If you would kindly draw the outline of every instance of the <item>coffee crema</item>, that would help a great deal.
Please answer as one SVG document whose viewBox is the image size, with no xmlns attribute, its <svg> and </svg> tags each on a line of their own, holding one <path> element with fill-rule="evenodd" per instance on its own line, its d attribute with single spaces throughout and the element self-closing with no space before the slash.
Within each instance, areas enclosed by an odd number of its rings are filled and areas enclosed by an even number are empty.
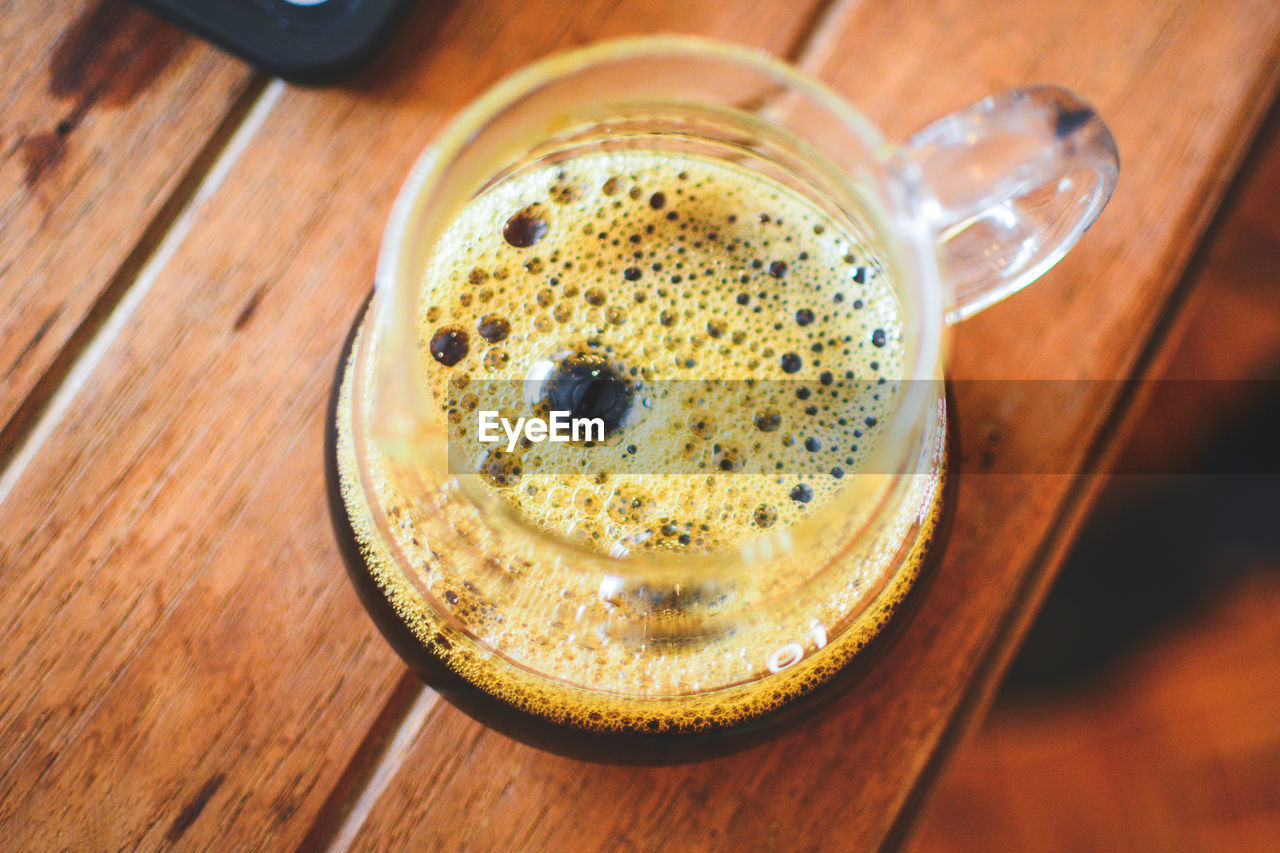
<svg viewBox="0 0 1280 853">
<path fill-rule="evenodd" d="M 796 559 L 770 562 L 770 576 L 739 587 L 731 578 L 666 584 L 602 579 L 493 528 L 457 493 L 456 477 L 474 474 L 530 528 L 603 554 L 663 556 L 676 566 L 683 555 L 731 550 L 796 524 L 828 503 L 862 468 L 890 416 L 902 367 L 901 318 L 886 272 L 854 235 L 795 191 L 742 167 L 684 154 L 649 151 L 590 154 L 524 170 L 467 205 L 435 250 L 420 297 L 420 370 L 448 431 L 451 471 L 404 473 L 367 454 L 365 482 L 359 479 L 351 391 L 357 360 L 348 358 L 336 402 L 336 467 L 343 506 L 368 574 L 411 633 L 454 674 L 515 708 L 573 727 L 595 731 L 699 731 L 741 724 L 784 705 L 831 677 L 874 635 L 911 585 L 936 521 L 942 465 L 909 480 L 907 496 L 853 553 L 854 519 Z M 488 409 L 510 418 L 564 410 L 607 423 L 603 441 L 523 444 L 513 451 L 479 441 L 476 413 Z M 941 411 L 924 452 L 941 459 L 944 440 Z M 372 493 L 393 543 L 383 539 L 368 499 Z"/>
<path fill-rule="evenodd" d="M 617 554 L 638 548 L 710 551 L 733 547 L 771 527 L 786 527 L 824 505 L 875 447 L 902 370 L 901 325 L 894 296 L 876 262 L 822 211 L 786 188 L 732 165 L 686 156 L 616 153 L 591 155 L 527 171 L 505 181 L 467 208 L 443 239 L 423 284 L 421 330 L 429 355 L 424 370 L 448 427 L 454 473 L 480 472 L 522 518 L 542 530 Z M 512 452 L 479 442 L 476 411 L 493 411 L 509 419 L 537 414 L 539 404 L 585 417 L 601 416 L 610 440 L 591 444 L 528 444 Z"/>
</svg>

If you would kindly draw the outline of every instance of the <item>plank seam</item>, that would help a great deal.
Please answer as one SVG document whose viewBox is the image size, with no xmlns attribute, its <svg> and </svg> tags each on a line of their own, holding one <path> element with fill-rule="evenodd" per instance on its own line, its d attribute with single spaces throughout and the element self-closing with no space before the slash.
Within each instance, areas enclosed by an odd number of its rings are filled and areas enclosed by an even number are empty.
<svg viewBox="0 0 1280 853">
<path fill-rule="evenodd" d="M 0 448 L 14 448 L 0 474 L 0 506 L 7 500 L 29 465 L 63 419 L 80 392 L 158 278 L 192 230 L 198 214 L 217 191 L 264 122 L 286 85 L 278 79 L 264 85 L 256 77 L 198 157 L 132 252 L 56 360 L 0 434 Z M 23 436 L 12 435 L 31 423 Z"/>
<path fill-rule="evenodd" d="M 861 0 L 822 0 L 815 7 L 784 55 L 786 60 L 811 76 L 820 77 L 822 69 L 826 66 L 844 32 L 846 19 L 852 16 L 856 6 L 861 5 Z"/>
<path fill-rule="evenodd" d="M 880 850 L 904 850 L 911 841 L 917 820 L 927 805 L 932 790 L 958 746 L 983 722 L 1006 672 L 1075 537 L 1107 477 L 1084 473 L 1076 475 L 1063 500 L 1063 506 L 1030 563 L 1038 567 L 1021 583 L 1003 622 L 998 625 L 953 716 L 944 726 L 935 747 L 908 788 L 902 805 L 882 838 Z M 1231 175 L 1207 188 L 1206 198 L 1214 199 L 1193 218 L 1191 232 L 1200 234 L 1149 336 L 1134 362 L 1132 376 L 1147 376 L 1160 362 L 1161 349 L 1178 326 L 1179 317 L 1205 266 L 1209 251 L 1230 209 L 1254 171 L 1262 148 L 1259 142 L 1264 133 L 1280 129 L 1280 38 L 1269 54 L 1270 67 L 1255 97 L 1243 101 L 1254 106 L 1241 124 L 1250 143 L 1226 154 L 1217 175 Z M 1103 471 L 1122 451 L 1125 440 L 1141 414 L 1140 383 L 1125 382 L 1114 405 L 1085 454 L 1083 471 Z"/>
<path fill-rule="evenodd" d="M 300 849 L 323 849 L 330 853 L 348 853 L 377 802 L 389 786 L 412 749 L 418 735 L 423 729 L 432 711 L 439 702 L 439 694 L 422 684 L 416 683 L 417 693 L 408 709 L 403 715 L 386 747 L 374 757 L 366 782 L 330 840 L 322 847 L 316 842 L 305 842 Z M 417 683 L 417 676 L 407 672 L 406 677 Z M 360 758 L 363 751 L 358 751 L 353 762 L 353 767 Z"/>
</svg>

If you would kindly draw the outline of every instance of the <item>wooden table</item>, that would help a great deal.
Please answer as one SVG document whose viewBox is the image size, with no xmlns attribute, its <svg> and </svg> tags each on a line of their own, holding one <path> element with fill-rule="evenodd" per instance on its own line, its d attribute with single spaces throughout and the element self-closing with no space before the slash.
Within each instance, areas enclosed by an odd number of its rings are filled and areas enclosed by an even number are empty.
<svg viewBox="0 0 1280 853">
<path fill-rule="evenodd" d="M 1131 386 L 1116 382 L 1071 383 L 1070 405 L 1047 394 L 1011 394 L 1009 383 L 964 383 L 956 401 L 964 456 L 953 536 L 914 610 L 839 712 L 733 757 L 678 768 L 632 769 L 574 763 L 513 743 L 467 719 L 412 679 L 376 633 L 343 575 L 326 516 L 321 459 L 324 400 L 341 338 L 369 287 L 388 206 L 412 160 L 446 118 L 502 74 L 549 51 L 606 36 L 656 30 L 701 33 L 761 46 L 830 81 L 899 140 L 929 119 L 995 91 L 1032 82 L 1060 82 L 1086 95 L 1112 124 L 1125 164 L 1112 206 L 1070 257 L 1032 289 L 962 325 L 955 340 L 953 372 L 962 378 L 1121 379 L 1148 375 L 1179 315 L 1185 271 L 1274 94 L 1280 57 L 1280 5 L 1271 0 L 1074 2 L 829 0 L 424 1 L 409 17 L 386 54 L 354 82 L 313 90 L 270 80 L 123 3 L 11 1 L 0 16 L 0 463 L 0 849 L 155 848 L 858 850 L 902 842 L 948 752 L 979 717 L 1066 548 L 1136 403 Z"/>
</svg>

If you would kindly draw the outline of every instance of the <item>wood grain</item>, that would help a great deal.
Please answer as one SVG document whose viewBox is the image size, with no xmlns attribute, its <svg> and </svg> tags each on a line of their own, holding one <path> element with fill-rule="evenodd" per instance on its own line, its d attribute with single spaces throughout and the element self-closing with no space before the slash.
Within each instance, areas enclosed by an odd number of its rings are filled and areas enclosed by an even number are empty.
<svg viewBox="0 0 1280 853">
<path fill-rule="evenodd" d="M 0 823 L 13 850 L 62 847 L 153 849 L 176 843 L 183 846 L 288 847 L 301 842 L 404 673 L 362 612 L 342 573 L 328 524 L 321 472 L 323 405 L 340 343 L 372 280 L 374 257 L 393 193 L 436 126 L 497 76 L 552 49 L 604 35 L 659 29 L 709 33 L 786 52 L 808 23 L 803 8 L 704 1 L 596 2 L 574 7 L 551 0 L 526 0 L 517 16 L 500 0 L 418 5 L 387 55 L 358 81 L 338 91 L 288 89 L 100 365 L 0 510 L 3 625 L 0 629 Z"/>
<path fill-rule="evenodd" d="M 1231 205 L 1217 221 L 1217 232 L 1203 257 L 1184 322 L 1174 331 L 1179 345 L 1170 348 L 1168 359 L 1159 365 L 1160 375 L 1174 381 L 1159 385 L 1145 404 L 1146 413 L 1136 433 L 1144 439 L 1127 443 L 1120 470 L 1147 471 L 1180 470 L 1220 434 L 1224 423 L 1246 420 L 1261 403 L 1257 395 L 1267 393 L 1264 384 L 1280 380 L 1280 305 L 1274 294 L 1275 270 L 1280 269 L 1280 214 L 1275 203 L 1280 196 L 1280 102 L 1270 113 L 1257 148 L 1242 172 L 1242 182 Z"/>
<path fill-rule="evenodd" d="M 254 75 L 245 67 L 122 0 L 49 4 L 38 0 L 7 2 L 0 20 L 0 198 L 0 462 L 9 456 L 78 346 L 67 346 L 102 319 L 136 271 L 139 245 L 145 250 L 172 217 L 175 205 L 167 204 L 209 157 L 229 112 L 253 87 Z"/>
<path fill-rule="evenodd" d="M 399 776 L 370 813 L 357 847 L 416 846 L 439 849 L 562 849 L 588 837 L 597 849 L 868 849 L 904 836 L 906 822 L 894 824 L 903 806 L 919 804 L 930 774 L 982 705 L 1050 577 L 1097 479 L 1017 472 L 1074 471 L 1111 453 L 1125 393 L 1121 384 L 1062 382 L 1019 397 L 1007 381 L 972 382 L 957 401 L 964 460 L 956 522 L 944 560 L 910 622 L 839 714 L 749 753 L 692 767 L 652 771 L 588 766 L 529 750 L 467 723 L 441 706 Z M 969 379 L 1117 379 L 1141 369 L 1166 326 L 1166 306 L 1176 301 L 1179 276 L 1274 89 L 1280 38 L 1280 10 L 1268 3 L 1125 2 L 1094 8 L 1067 2 L 1039 3 L 1031 23 L 1024 3 L 946 1 L 920 4 L 867 3 L 850 7 L 824 75 L 900 138 L 932 117 L 998 89 L 1030 82 L 1057 81 L 1082 91 L 1112 123 L 1125 163 L 1113 205 L 1068 260 L 1036 286 L 960 327 L 955 338 L 954 374 Z"/>
<path fill-rule="evenodd" d="M 1280 573 L 1275 566 L 1220 595 L 1190 623 L 1165 632 L 1084 691 L 1003 704 L 956 760 L 924 822 L 915 853 L 955 853 L 992 850 L 1119 851 L 1275 850 L 1280 843 L 1280 644 L 1280 626 L 1274 616 L 1280 604 Z"/>
<path fill-rule="evenodd" d="M 1105 540 L 1125 554 L 1148 537 L 1151 502 L 1179 514 L 1169 541 L 1157 548 L 1164 556 L 1194 544 L 1175 568 L 1163 557 L 1128 566 L 1121 557 L 1099 568 L 1076 552 L 1060 579 L 1070 584 L 1056 617 L 1109 639 L 1107 659 L 1100 663 L 1065 643 L 1060 626 L 1054 655 L 1041 641 L 1041 666 L 1075 658 L 1094 663 L 1072 679 L 1003 694 L 975 739 L 958 752 L 923 820 L 914 851 L 1057 850 L 1272 850 L 1280 848 L 1280 606 L 1280 571 L 1263 529 L 1251 529 L 1235 512 L 1251 500 L 1263 508 L 1267 478 L 1112 478 L 1082 539 Z M 1280 369 L 1280 308 L 1274 301 L 1274 273 L 1280 259 L 1280 108 L 1273 110 L 1238 186 L 1216 221 L 1187 306 L 1187 319 L 1159 372 L 1165 378 L 1197 380 L 1158 386 L 1125 448 L 1120 470 L 1182 471 L 1224 443 L 1262 465 L 1267 453 L 1252 435 L 1267 440 L 1258 410 L 1265 407 Z M 1080 598 L 1088 581 L 1113 572 L 1126 590 L 1146 592 L 1157 603 L 1127 602 L 1123 610 L 1142 626 L 1137 649 L 1115 641 L 1129 633 Z M 1206 519 L 1200 514 L 1216 503 L 1225 507 Z M 1168 602 L 1187 597 L 1186 612 Z"/>
</svg>

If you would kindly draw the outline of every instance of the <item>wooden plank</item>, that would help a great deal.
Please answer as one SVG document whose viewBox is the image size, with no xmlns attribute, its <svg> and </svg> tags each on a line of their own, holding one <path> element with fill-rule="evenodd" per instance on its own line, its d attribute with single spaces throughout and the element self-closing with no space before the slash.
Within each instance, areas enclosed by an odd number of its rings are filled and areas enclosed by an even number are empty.
<svg viewBox="0 0 1280 853">
<path fill-rule="evenodd" d="M 1170 349 L 1168 360 L 1157 366 L 1161 376 L 1174 381 L 1158 385 L 1145 405 L 1142 421 L 1135 430 L 1144 440 L 1128 442 L 1118 468 L 1123 471 L 1182 471 L 1213 440 L 1221 435 L 1223 424 L 1248 418 L 1260 403 L 1259 393 L 1267 393 L 1255 382 L 1280 380 L 1280 305 L 1272 296 L 1273 271 L 1280 267 L 1280 217 L 1276 216 L 1275 199 L 1280 198 L 1280 101 L 1268 117 L 1256 147 L 1242 169 L 1233 194 L 1218 217 L 1208 251 L 1199 254 L 1202 261 L 1184 322 L 1174 333 L 1179 346 Z M 1178 412 L 1178 418 L 1168 418 L 1168 412 Z"/>
<path fill-rule="evenodd" d="M 1101 637 L 1129 634 L 1082 597 L 1088 579 L 1123 570 L 1128 590 L 1163 582 L 1184 596 L 1200 592 L 1190 612 L 1170 612 L 1168 590 L 1126 611 L 1142 626 L 1137 647 L 1124 643 L 1119 654 L 1051 691 L 1024 688 L 1002 697 L 972 743 L 960 750 L 923 819 L 915 850 L 1223 849 L 1263 850 L 1280 848 L 1280 672 L 1280 573 L 1266 557 L 1265 532 L 1229 522 L 1228 509 L 1198 519 L 1197 513 L 1237 493 L 1236 505 L 1259 501 L 1266 488 L 1254 477 L 1113 478 L 1090 524 L 1094 538 L 1123 536 L 1117 554 L 1127 554 L 1150 533 L 1152 500 L 1178 514 L 1171 527 L 1196 531 L 1197 546 L 1174 568 L 1152 560 L 1147 566 L 1091 565 L 1074 555 L 1062 578 L 1077 592 L 1064 600 L 1102 618 Z M 1261 460 L 1259 408 L 1265 406 L 1280 365 L 1280 309 L 1273 297 L 1273 272 L 1280 263 L 1280 221 L 1273 201 L 1280 196 L 1280 110 L 1273 109 L 1252 166 L 1242 170 L 1239 196 L 1220 213 L 1187 309 L 1187 322 L 1159 375 L 1193 382 L 1160 383 L 1127 445 L 1119 470 L 1183 471 L 1224 443 Z M 1175 535 L 1160 546 L 1161 554 L 1177 553 L 1191 537 Z"/>
<path fill-rule="evenodd" d="M 793 7 L 690 0 L 604 0 L 580 6 L 549 0 L 527 0 L 515 16 L 501 0 L 476 0 L 454 5 L 422 4 L 409 16 L 389 55 L 345 91 L 287 90 L 183 244 L 0 510 L 3 625 L 0 629 L 0 821 L 15 849 L 75 847 L 151 849 L 179 841 L 185 846 L 285 847 L 301 841 L 366 736 L 405 673 L 360 609 L 342 571 L 329 527 L 321 471 L 323 406 L 342 339 L 371 283 L 376 251 L 393 194 L 435 127 L 501 74 L 555 48 L 601 35 L 664 29 L 711 33 L 785 52 L 808 23 Z"/>
<path fill-rule="evenodd" d="M 1225 590 L 1218 590 L 1193 617 L 1166 629 L 1084 688 L 1063 695 L 1039 696 L 1001 704 L 943 782 L 914 848 L 919 853 L 1005 850 L 1275 850 L 1280 844 L 1280 710 L 1280 634 L 1274 614 L 1280 605 L 1280 567 L 1273 565 Z"/>
<path fill-rule="evenodd" d="M 257 91 L 257 80 L 248 68 L 123 0 L 50 4 L 36 0 L 7 2 L 0 24 L 0 174 L 0 398 L 0 462 L 10 455 L 74 353 L 87 330 L 98 324 L 129 282 L 153 235 L 173 217 L 191 173 L 199 171 L 219 142 L 229 113 L 234 121 L 237 103 Z"/>
<path fill-rule="evenodd" d="M 899 634 L 838 713 L 745 754 L 690 767 L 649 770 L 584 765 L 525 748 L 471 724 L 443 705 L 365 822 L 357 849 L 396 847 L 557 850 L 585 844 L 596 849 L 869 849 L 903 837 L 898 811 L 921 798 L 923 782 L 991 688 L 1045 586 L 1096 479 L 1072 474 L 1106 457 L 1124 391 L 1116 382 L 1010 384 L 1009 379 L 1107 380 L 1129 376 L 1148 358 L 1186 261 L 1273 92 L 1280 44 L 1280 10 L 1270 3 L 1124 2 L 1097 8 L 1063 1 L 1037 4 L 1034 22 L 1015 3 L 946 1 L 926 4 L 867 3 L 852 6 L 838 36 L 819 40 L 828 47 L 825 75 L 899 139 L 932 117 L 1002 88 L 1039 81 L 1061 82 L 1085 93 L 1111 122 L 1125 160 L 1119 191 L 1103 218 L 1068 260 L 1035 287 L 960 327 L 955 338 L 954 373 L 969 380 L 959 389 L 957 402 L 963 458 L 955 525 L 941 565 Z"/>
</svg>

